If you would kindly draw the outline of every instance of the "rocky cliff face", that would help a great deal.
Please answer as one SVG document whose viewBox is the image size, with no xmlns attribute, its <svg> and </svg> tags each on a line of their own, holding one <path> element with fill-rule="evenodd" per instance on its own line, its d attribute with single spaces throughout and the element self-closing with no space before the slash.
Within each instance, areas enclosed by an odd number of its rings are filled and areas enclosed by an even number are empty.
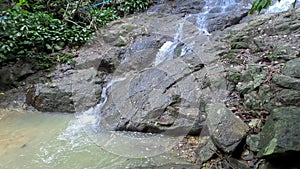
<svg viewBox="0 0 300 169">
<path fill-rule="evenodd" d="M 105 105 L 99 111 L 99 128 L 106 130 L 131 131 L 157 133 L 173 136 L 196 135 L 199 142 L 195 152 L 197 156 L 197 162 L 207 167 L 240 168 L 270 168 L 279 165 L 273 161 L 281 161 L 286 158 L 293 160 L 292 156 L 299 155 L 299 137 L 300 69 L 299 52 L 300 8 L 282 13 L 270 15 L 262 15 L 246 19 L 247 21 L 239 22 L 246 16 L 245 3 L 238 2 L 209 4 L 204 1 L 166 1 L 151 8 L 148 14 L 143 14 L 113 22 L 99 33 L 98 38 L 92 43 L 82 48 L 76 60 L 78 64 L 73 68 L 63 68 L 48 75 L 49 82 L 35 84 L 27 89 L 26 100 L 28 104 L 41 111 L 54 112 L 81 112 L 86 110 L 100 102 Z M 108 85 L 112 81 L 104 94 L 105 98 L 101 98 L 101 88 Z M 265 159 L 271 163 L 262 162 L 261 159 Z M 202 28 L 199 24 L 206 25 Z"/>
</svg>

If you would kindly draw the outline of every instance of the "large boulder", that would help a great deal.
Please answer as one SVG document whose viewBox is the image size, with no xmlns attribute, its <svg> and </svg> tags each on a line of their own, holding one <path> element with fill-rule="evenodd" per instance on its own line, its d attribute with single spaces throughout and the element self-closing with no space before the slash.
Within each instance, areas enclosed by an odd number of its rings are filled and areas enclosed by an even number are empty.
<svg viewBox="0 0 300 169">
<path fill-rule="evenodd" d="M 242 19 L 248 15 L 248 9 L 240 7 L 237 7 L 233 8 L 233 6 L 230 10 L 229 8 L 228 11 L 223 12 L 216 10 L 217 11 L 210 10 L 214 12 L 212 12 L 208 14 L 207 15 L 205 24 L 207 25 L 207 30 L 208 32 L 212 32 L 218 30 L 222 30 L 233 25 L 235 25 L 239 23 Z"/>
<path fill-rule="evenodd" d="M 242 140 L 247 134 L 248 130 L 249 132 L 249 127 L 240 119 L 236 116 L 223 104 L 219 103 L 220 104 L 212 104 L 208 106 L 207 115 L 206 125 L 207 125 L 209 132 L 210 135 L 215 145 L 219 148 L 228 153 L 229 153 L 233 152 Z"/>
<path fill-rule="evenodd" d="M 35 108 L 40 111 L 47 112 L 67 112 L 71 113 L 84 111 L 94 106 L 99 102 L 101 93 L 102 86 L 97 74 L 97 71 L 93 68 L 85 69 L 73 71 L 66 77 L 54 79 L 50 82 L 43 84 L 37 84 L 32 88 L 28 89 L 26 100 L 27 104 L 31 105 Z"/>
<path fill-rule="evenodd" d="M 276 84 L 285 88 L 293 89 L 296 90 L 300 90 L 300 79 L 298 78 L 294 78 L 289 76 L 277 74 L 274 74 L 272 77 L 272 82 Z M 300 66 L 300 65 L 299 65 L 298 70 Z"/>
<path fill-rule="evenodd" d="M 285 66 L 282 71 L 284 75 L 290 76 L 296 78 L 300 78 L 300 68 L 299 70 L 300 64 L 300 58 L 297 58 L 293 59 L 289 61 L 285 64 Z"/>
<path fill-rule="evenodd" d="M 15 62 L 17 63 L 10 63 L 4 66 L 1 66 L 0 69 L 0 91 L 6 90 L 11 88 L 19 86 L 21 81 L 25 80 L 27 77 L 37 72 L 34 65 L 28 62 L 20 61 Z"/>
<path fill-rule="evenodd" d="M 121 74 L 125 72 L 136 71 L 140 71 L 146 68 L 153 66 L 153 62 L 155 61 L 156 55 L 159 51 L 159 50 L 163 45 L 165 43 L 168 41 L 172 41 L 173 37 L 161 34 L 148 34 L 150 35 L 140 37 L 140 38 L 128 46 L 120 56 L 122 65 L 121 63 L 114 73 L 116 75 Z"/>
<path fill-rule="evenodd" d="M 126 78 L 114 83 L 111 87 L 107 102 L 100 113 L 101 124 L 103 128 L 110 130 L 120 130 L 146 132 L 159 133 L 163 133 L 173 135 L 184 135 L 190 132 L 192 134 L 199 134 L 201 130 L 205 119 L 199 107 L 201 103 L 204 93 L 201 89 L 201 79 L 203 65 L 201 64 L 194 66 L 188 64 L 179 58 L 153 68 L 147 69 L 140 73 L 126 76 Z"/>
<path fill-rule="evenodd" d="M 17 88 L 11 89 L 10 90 L 3 92 L 0 91 L 0 108 L 7 109 L 7 108 L 14 109 L 22 109 L 26 107 L 25 103 L 24 105 L 26 98 L 26 88 L 22 87 Z"/>
<path fill-rule="evenodd" d="M 300 111 L 300 107 L 282 107 L 273 110 L 270 115 L 265 124 L 260 135 L 260 145 L 261 149 L 258 154 L 258 156 L 266 158 L 274 158 L 287 155 L 290 152 L 300 152 L 300 117 L 299 119 Z"/>
</svg>

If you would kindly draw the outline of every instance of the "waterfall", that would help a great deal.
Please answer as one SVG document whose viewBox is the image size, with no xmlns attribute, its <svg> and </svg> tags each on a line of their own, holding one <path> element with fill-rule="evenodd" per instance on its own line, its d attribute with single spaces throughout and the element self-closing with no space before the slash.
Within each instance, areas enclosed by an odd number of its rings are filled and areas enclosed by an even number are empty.
<svg viewBox="0 0 300 169">
<path fill-rule="evenodd" d="M 77 120 L 78 118 L 78 123 L 80 123 L 86 131 L 86 132 L 90 133 L 91 132 L 97 132 L 99 129 L 99 116 L 98 114 L 101 110 L 107 101 L 108 97 L 107 95 L 107 91 L 114 83 L 125 80 L 125 78 L 115 78 L 107 83 L 107 85 L 102 89 L 101 98 L 100 102 L 94 107 L 82 113 L 76 115 Z"/>
<path fill-rule="evenodd" d="M 156 66 L 165 61 L 173 59 L 174 51 L 179 43 L 183 41 L 183 27 L 184 21 L 188 20 L 191 17 L 195 17 L 196 15 L 196 22 L 199 32 L 203 32 L 203 34 L 207 35 L 211 35 L 207 29 L 207 25 L 206 21 L 207 19 L 207 15 L 213 11 L 213 10 L 218 9 L 218 13 L 223 14 L 221 13 L 225 13 L 227 8 L 237 4 L 235 0 L 206 0 L 206 4 L 203 9 L 203 12 L 197 14 L 193 14 L 185 16 L 182 22 L 181 22 L 177 25 L 176 32 L 175 36 L 173 41 L 169 41 L 165 42 L 159 50 L 156 56 L 156 58 L 154 62 L 154 66 Z M 188 47 L 185 43 L 183 47 L 182 47 L 180 56 L 182 56 L 192 50 L 192 45 L 194 44 L 190 44 Z"/>
<path fill-rule="evenodd" d="M 206 4 L 202 13 L 197 14 L 197 25 L 200 31 L 207 35 L 210 35 L 209 31 L 207 29 L 207 25 L 206 21 L 207 19 L 207 15 L 210 13 L 214 13 L 214 11 L 219 11 L 217 12 L 221 15 L 226 12 L 226 8 L 234 5 L 237 4 L 235 0 L 205 0 Z"/>
<path fill-rule="evenodd" d="M 178 44 L 182 41 L 183 35 L 183 22 L 182 22 L 178 24 L 176 29 L 176 33 L 173 41 L 168 41 L 164 43 L 157 54 L 154 62 L 154 66 L 156 66 L 165 61 L 173 59 L 174 50 L 175 50 Z"/>
</svg>

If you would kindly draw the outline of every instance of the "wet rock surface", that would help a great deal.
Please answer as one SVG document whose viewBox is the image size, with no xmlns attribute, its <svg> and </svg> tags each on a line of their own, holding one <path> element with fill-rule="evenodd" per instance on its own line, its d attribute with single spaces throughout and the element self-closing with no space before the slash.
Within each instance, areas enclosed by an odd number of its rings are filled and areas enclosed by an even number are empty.
<svg viewBox="0 0 300 169">
<path fill-rule="evenodd" d="M 204 121 L 203 115 L 200 111 L 199 106 L 201 99 L 202 91 L 196 92 L 192 90 L 195 88 L 201 88 L 201 81 L 200 76 L 201 72 L 196 72 L 204 66 L 200 66 L 199 68 L 189 67 L 184 61 L 175 59 L 169 62 L 168 65 L 162 65 L 155 68 L 148 69 L 139 74 L 127 77 L 126 80 L 119 82 L 112 86 L 112 90 L 108 101 L 100 115 L 107 125 L 108 123 L 110 128 L 117 130 L 124 130 L 144 132 L 165 133 L 183 135 L 187 133 L 192 129 L 196 133 L 200 133 L 202 124 L 200 123 Z M 170 69 L 167 69 L 163 66 L 166 66 Z"/>
</svg>

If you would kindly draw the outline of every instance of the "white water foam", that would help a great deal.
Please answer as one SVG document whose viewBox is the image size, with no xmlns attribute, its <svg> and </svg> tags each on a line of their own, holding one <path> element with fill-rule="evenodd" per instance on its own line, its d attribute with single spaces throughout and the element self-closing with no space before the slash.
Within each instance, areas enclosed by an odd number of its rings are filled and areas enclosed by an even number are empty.
<svg viewBox="0 0 300 169">
<path fill-rule="evenodd" d="M 165 61 L 173 59 L 173 52 L 176 47 L 177 44 L 173 42 L 169 41 L 165 42 L 161 48 L 160 48 L 158 53 L 157 53 L 154 63 L 155 67 L 156 66 Z"/>
<path fill-rule="evenodd" d="M 293 4 L 295 0 L 282 0 L 279 2 L 277 1 L 266 10 L 265 9 L 264 13 L 277 13 L 285 11 L 287 11 L 287 10 L 292 8 L 293 6 Z M 299 6 L 300 2 L 299 0 L 298 0 L 296 1 L 296 5 L 298 4 Z"/>
<path fill-rule="evenodd" d="M 176 33 L 173 41 L 168 41 L 164 43 L 157 54 L 154 62 L 154 66 L 156 66 L 165 61 L 172 60 L 174 56 L 174 51 L 179 43 L 182 41 L 183 35 L 183 22 L 182 22 L 178 24 L 176 28 Z"/>
<path fill-rule="evenodd" d="M 67 127 L 62 133 L 57 136 L 57 139 L 50 143 L 40 147 L 40 152 L 38 155 L 39 159 L 45 164 L 53 164 L 54 162 L 58 163 L 66 158 L 64 155 L 67 152 L 73 151 L 77 148 L 94 144 L 94 140 L 88 137 L 87 133 L 97 133 L 99 128 L 99 123 L 98 125 L 99 120 L 98 113 L 106 102 L 107 100 L 107 90 L 116 82 L 122 80 L 126 78 L 118 78 L 113 80 L 112 80 L 103 88 L 101 96 L 101 100 L 99 104 L 95 106 L 84 112 L 76 113 L 74 119 L 70 121 Z M 52 145 L 59 145 L 55 147 Z"/>
</svg>

